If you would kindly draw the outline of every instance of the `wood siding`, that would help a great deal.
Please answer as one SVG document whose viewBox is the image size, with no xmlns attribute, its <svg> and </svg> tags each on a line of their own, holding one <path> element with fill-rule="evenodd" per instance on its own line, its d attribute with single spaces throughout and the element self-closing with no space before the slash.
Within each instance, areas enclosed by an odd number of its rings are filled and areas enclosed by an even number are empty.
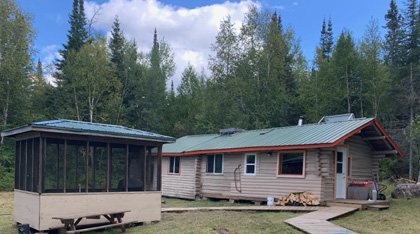
<svg viewBox="0 0 420 234">
<path fill-rule="evenodd" d="M 371 149 L 367 142 L 363 140 L 360 136 L 356 136 L 354 135 L 346 140 L 345 142 L 349 147 L 349 155 L 351 158 L 351 175 L 348 179 L 348 183 L 355 181 L 364 181 L 373 179 L 372 172 L 372 158 Z M 378 162 L 377 166 L 378 168 L 379 164 Z"/>
<path fill-rule="evenodd" d="M 170 157 L 165 157 L 165 155 L 162 159 L 162 194 L 163 196 L 184 198 L 189 199 L 195 199 L 196 191 L 196 184 L 197 172 L 196 174 L 197 161 L 196 156 L 186 156 L 180 158 L 180 174 L 169 174 L 169 161 Z"/>
<path fill-rule="evenodd" d="M 40 220 L 39 214 L 40 204 L 39 193 L 28 192 L 20 190 L 14 190 L 14 221 L 24 224 L 29 224 L 31 228 L 39 230 Z"/>
<path fill-rule="evenodd" d="M 194 199 L 197 196 L 202 195 L 208 197 L 242 197 L 247 200 L 254 198 L 262 199 L 269 196 L 278 197 L 283 196 L 290 192 L 300 192 L 307 191 L 312 193 L 322 201 L 334 200 L 335 196 L 335 157 L 336 147 L 332 148 L 310 149 L 306 150 L 306 171 L 305 178 L 286 178 L 277 176 L 278 152 L 271 152 L 272 156 L 268 156 L 266 152 L 257 152 L 256 175 L 244 175 L 244 154 L 254 152 L 234 153 L 225 153 L 223 156 L 223 174 L 217 174 L 206 173 L 206 166 L 207 162 L 206 155 L 200 155 L 195 157 L 183 156 L 181 159 L 181 176 L 167 175 L 168 168 L 169 157 L 164 157 L 163 166 L 163 195 L 168 196 Z M 370 146 L 359 136 L 352 136 L 344 142 L 345 146 L 349 148 L 348 155 L 351 159 L 351 172 L 348 178 L 348 183 L 355 181 L 364 181 L 372 179 L 377 176 L 379 168 L 379 164 L 384 155 L 372 155 Z M 237 191 L 235 185 L 234 172 L 240 163 L 241 166 L 236 173 L 236 181 L 237 187 L 241 192 Z M 187 167 L 191 168 L 186 172 Z"/>
<path fill-rule="evenodd" d="M 21 223 L 29 223 L 31 227 L 40 231 L 43 230 L 62 228 L 63 226 L 60 221 L 51 217 L 81 215 L 94 213 L 111 212 L 126 210 L 130 210 L 130 212 L 126 213 L 123 219 L 124 222 L 142 222 L 159 221 L 161 217 L 161 192 L 139 192 L 93 193 L 72 193 L 50 194 L 44 194 L 40 195 L 36 193 L 31 193 L 19 190 L 15 190 L 15 221 Z M 85 224 L 103 222 L 108 222 L 103 217 L 102 220 L 83 220 L 80 224 Z"/>
<path fill-rule="evenodd" d="M 278 152 L 272 152 L 272 156 L 267 156 L 267 152 L 257 153 L 256 175 L 244 175 L 243 167 L 244 163 L 244 157 L 245 153 L 238 153 L 224 154 L 223 174 L 219 175 L 206 173 L 206 156 L 202 157 L 201 170 L 202 193 L 209 197 L 213 196 L 226 196 L 250 198 L 266 198 L 270 196 L 277 197 L 283 196 L 290 192 L 300 192 L 307 191 L 312 193 L 319 198 L 321 194 L 321 178 L 318 174 L 317 150 L 306 150 L 306 173 L 305 178 L 291 178 L 277 177 L 277 172 Z M 241 164 L 240 170 L 237 174 L 237 187 L 241 192 L 236 191 L 233 173 L 236 167 Z"/>
</svg>

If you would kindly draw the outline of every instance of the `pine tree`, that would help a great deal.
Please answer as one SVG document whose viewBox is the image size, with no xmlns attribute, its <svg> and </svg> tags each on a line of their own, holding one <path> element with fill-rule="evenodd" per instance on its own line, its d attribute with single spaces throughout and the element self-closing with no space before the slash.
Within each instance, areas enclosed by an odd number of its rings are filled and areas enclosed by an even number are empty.
<svg viewBox="0 0 420 234">
<path fill-rule="evenodd" d="M 291 66 L 292 59 L 290 56 L 290 41 L 286 38 L 287 34 L 282 31 L 282 26 L 277 24 L 281 21 L 275 12 L 268 26 L 268 33 L 266 37 L 263 52 L 266 56 L 265 67 L 263 74 L 267 87 L 263 102 L 266 104 L 267 118 L 271 126 L 284 126 L 294 124 L 297 118 L 297 108 L 294 106 L 296 94 L 296 83 L 292 73 Z"/>
<path fill-rule="evenodd" d="M 331 17 L 330 17 L 328 22 L 328 26 L 326 34 L 325 47 L 325 55 L 326 53 L 327 58 L 331 57 L 333 49 L 333 39 L 332 22 Z"/>
<path fill-rule="evenodd" d="M 110 54 L 111 58 L 111 62 L 115 65 L 117 78 L 123 83 L 124 79 L 123 75 L 124 71 L 123 62 L 124 64 L 123 57 L 123 49 L 125 41 L 125 39 L 122 30 L 121 32 L 118 16 L 115 16 L 114 23 L 113 22 L 111 35 L 109 43 Z"/>
<path fill-rule="evenodd" d="M 142 96 L 141 102 L 139 104 L 139 126 L 143 129 L 151 131 L 162 132 L 165 128 L 163 121 L 167 93 L 166 92 L 166 81 L 174 74 L 175 66 L 173 59 L 174 55 L 171 48 L 168 43 L 163 40 L 159 41 L 158 42 L 157 31 L 155 28 L 153 40 L 153 46 L 149 56 L 149 65 L 145 73 L 144 79 L 142 79 L 139 92 Z"/>
<path fill-rule="evenodd" d="M 69 17 L 70 28 L 67 35 L 67 43 L 63 45 L 63 49 L 59 50 L 61 57 L 55 64 L 57 71 L 54 75 L 56 79 L 57 87 L 54 93 L 55 97 L 54 104 L 57 108 L 55 112 L 59 117 L 69 117 L 76 118 L 78 120 L 82 120 L 79 108 L 78 96 L 77 88 L 73 84 L 75 77 L 72 76 L 74 68 L 72 62 L 77 53 L 86 42 L 88 35 L 86 28 L 86 19 L 84 11 L 83 0 L 73 0 L 73 7 L 72 12 Z"/>
<path fill-rule="evenodd" d="M 217 126 L 215 130 L 222 128 L 232 127 L 232 125 L 236 125 L 235 121 L 238 119 L 238 111 L 236 99 L 237 95 L 236 90 L 233 86 L 237 69 L 237 62 L 239 57 L 238 38 L 229 15 L 223 20 L 221 21 L 218 34 L 216 36 L 216 41 L 210 46 L 215 56 L 210 56 L 209 67 L 212 75 L 208 85 L 210 98 L 212 100 L 209 104 L 207 118 Z"/>
<path fill-rule="evenodd" d="M 88 34 L 86 28 L 86 17 L 84 11 L 83 0 L 73 0 L 73 5 L 72 12 L 69 16 L 69 20 L 70 28 L 67 35 L 67 44 L 63 44 L 63 49 L 58 51 L 63 59 L 58 60 L 56 66 L 58 70 L 62 70 L 65 65 L 70 50 L 75 50 L 76 52 L 83 46 L 87 39 Z"/>
<path fill-rule="evenodd" d="M 402 25 L 402 18 L 399 12 L 396 4 L 394 0 L 391 0 L 390 4 L 390 8 L 385 16 L 385 20 L 387 21 L 385 28 L 387 28 L 387 32 L 385 36 L 385 48 L 386 52 L 384 56 L 385 63 L 391 67 L 391 73 L 395 75 L 398 66 L 402 65 L 401 58 L 402 60 L 401 45 L 402 41 L 403 33 L 401 29 Z"/>
</svg>

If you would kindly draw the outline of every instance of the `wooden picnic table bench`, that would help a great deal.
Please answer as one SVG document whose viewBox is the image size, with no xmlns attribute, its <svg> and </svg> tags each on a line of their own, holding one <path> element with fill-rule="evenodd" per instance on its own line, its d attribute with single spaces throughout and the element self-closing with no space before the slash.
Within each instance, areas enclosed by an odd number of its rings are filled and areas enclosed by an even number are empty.
<svg viewBox="0 0 420 234">
<path fill-rule="evenodd" d="M 131 222 L 122 222 L 122 218 L 123 218 L 125 213 L 130 212 L 130 210 L 126 210 L 124 211 L 110 212 L 106 212 L 94 214 L 89 214 L 64 217 L 53 217 L 53 219 L 59 219 L 64 225 L 64 230 L 69 234 L 85 232 L 90 231 L 107 228 L 120 226 L 122 232 L 125 232 L 125 225 L 131 224 Z M 105 217 L 111 224 L 108 224 L 92 227 L 81 229 L 77 229 L 77 226 L 83 218 L 88 219 L 100 219 L 101 216 Z"/>
</svg>

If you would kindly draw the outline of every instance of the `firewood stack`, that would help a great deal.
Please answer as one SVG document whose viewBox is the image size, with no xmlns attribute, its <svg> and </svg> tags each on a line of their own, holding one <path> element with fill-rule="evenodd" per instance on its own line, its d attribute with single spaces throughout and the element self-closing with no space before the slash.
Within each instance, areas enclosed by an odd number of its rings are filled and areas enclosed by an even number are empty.
<svg viewBox="0 0 420 234">
<path fill-rule="evenodd" d="M 283 206 L 290 205 L 295 206 L 320 205 L 320 203 L 316 196 L 308 192 L 301 192 L 299 193 L 289 193 L 282 197 L 280 197 L 276 203 L 277 206 Z"/>
</svg>

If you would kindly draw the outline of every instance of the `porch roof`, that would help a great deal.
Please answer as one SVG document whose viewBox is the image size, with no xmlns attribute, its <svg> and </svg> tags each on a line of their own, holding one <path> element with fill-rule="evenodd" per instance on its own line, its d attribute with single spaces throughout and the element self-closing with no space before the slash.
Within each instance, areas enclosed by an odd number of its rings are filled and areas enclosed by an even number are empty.
<svg viewBox="0 0 420 234">
<path fill-rule="evenodd" d="M 114 137 L 131 137 L 129 138 L 166 142 L 173 142 L 177 139 L 167 136 L 145 131 L 136 129 L 129 128 L 119 125 L 115 125 L 96 123 L 87 122 L 70 120 L 62 119 L 57 119 L 59 120 L 54 120 L 38 122 L 34 122 L 26 126 L 19 127 L 14 129 L 7 130 L 2 132 L 0 136 L 13 136 L 27 132 L 33 131 L 65 133 L 76 134 L 95 134 L 103 136 Z"/>
<path fill-rule="evenodd" d="M 365 137 L 370 137 L 380 135 L 389 147 L 385 148 L 381 146 L 381 150 L 392 150 L 396 154 L 403 155 L 399 149 L 376 120 L 373 118 L 361 118 L 352 120 L 333 122 L 324 122 L 312 124 L 306 124 L 299 126 L 293 126 L 243 131 L 232 134 L 218 135 L 214 134 L 210 135 L 188 136 L 182 137 L 172 144 L 167 144 L 163 146 L 163 155 L 186 155 L 231 152 L 256 151 L 284 150 L 295 149 L 316 148 L 333 147 L 349 137 L 370 126 L 370 133 Z M 372 131 L 373 127 L 378 131 Z"/>
</svg>

